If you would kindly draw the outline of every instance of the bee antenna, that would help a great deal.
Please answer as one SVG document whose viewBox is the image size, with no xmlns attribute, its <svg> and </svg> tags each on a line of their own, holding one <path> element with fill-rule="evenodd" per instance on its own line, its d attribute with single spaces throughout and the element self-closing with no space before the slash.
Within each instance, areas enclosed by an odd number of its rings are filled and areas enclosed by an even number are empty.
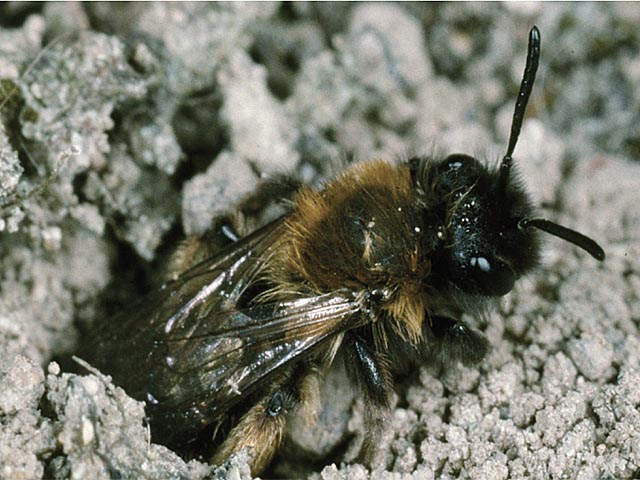
<svg viewBox="0 0 640 480">
<path fill-rule="evenodd" d="M 530 227 L 534 227 L 571 243 L 581 248 L 587 252 L 598 261 L 603 261 L 605 257 L 604 250 L 592 239 L 578 232 L 565 227 L 545 219 L 525 219 L 518 221 L 518 228 L 522 229 L 526 229 Z"/>
<path fill-rule="evenodd" d="M 507 151 L 501 163 L 500 170 L 500 175 L 498 185 L 498 191 L 503 191 L 508 181 L 511 167 L 513 161 L 512 156 L 514 150 L 519 136 L 526 109 L 535 79 L 539 61 L 541 40 L 539 29 L 534 25 L 529 34 L 527 59 L 515 107 Z"/>
</svg>

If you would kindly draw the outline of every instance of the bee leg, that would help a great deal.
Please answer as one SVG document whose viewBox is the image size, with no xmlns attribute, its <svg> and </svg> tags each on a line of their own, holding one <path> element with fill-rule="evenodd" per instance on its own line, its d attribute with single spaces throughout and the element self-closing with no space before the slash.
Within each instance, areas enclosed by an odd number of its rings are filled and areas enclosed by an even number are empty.
<svg viewBox="0 0 640 480">
<path fill-rule="evenodd" d="M 488 343 L 485 337 L 471 329 L 466 323 L 446 317 L 431 317 L 431 331 L 435 340 L 434 346 L 436 358 L 444 365 L 450 364 L 459 360 L 465 365 L 470 366 L 479 363 L 484 357 L 488 350 Z"/>
<path fill-rule="evenodd" d="M 164 276 L 165 280 L 172 280 L 176 278 L 191 267 L 212 256 L 224 248 L 234 243 L 239 240 L 241 236 L 237 233 L 240 220 L 234 217 L 228 216 L 217 217 L 212 223 L 211 228 L 201 235 L 193 235 L 184 239 L 172 253 L 169 258 Z"/>
<path fill-rule="evenodd" d="M 221 464 L 230 455 L 241 450 L 246 447 L 250 448 L 250 466 L 253 475 L 257 475 L 268 466 L 283 440 L 289 415 L 293 411 L 302 414 L 302 418 L 309 424 L 313 424 L 319 407 L 320 375 L 319 365 L 313 361 L 300 363 L 277 379 L 269 393 L 262 397 L 240 420 L 237 425 L 233 428 L 212 459 L 213 464 Z"/>
<path fill-rule="evenodd" d="M 249 463 L 252 475 L 257 475 L 268 466 L 281 443 L 284 435 L 286 424 L 286 412 L 292 408 L 294 400 L 292 394 L 285 390 L 276 390 L 264 397 L 249 410 L 232 430 L 211 459 L 212 463 L 220 465 L 232 454 L 248 447 L 250 458 Z"/>
<path fill-rule="evenodd" d="M 292 196 L 303 184 L 300 180 L 288 175 L 283 174 L 274 176 L 263 181 L 259 184 L 257 189 L 249 196 L 244 199 L 238 209 L 246 215 L 255 215 L 263 211 L 267 205 L 275 201 L 289 200 Z"/>
<path fill-rule="evenodd" d="M 364 396 L 364 409 L 365 435 L 361 449 L 358 456 L 357 461 L 371 468 L 379 440 L 384 429 L 390 406 L 390 394 L 392 390 L 392 378 L 387 363 L 381 355 L 368 347 L 363 340 L 353 337 L 348 340 L 351 344 L 347 351 L 349 365 L 356 368 L 347 368 L 354 374 L 361 386 Z"/>
<path fill-rule="evenodd" d="M 321 370 L 318 364 L 311 362 L 302 367 L 301 371 L 296 376 L 298 380 L 295 387 L 296 391 L 297 405 L 296 413 L 300 415 L 304 420 L 307 426 L 311 427 L 315 424 L 320 407 L 320 400 Z"/>
<path fill-rule="evenodd" d="M 214 231 L 217 235 L 219 239 L 220 243 L 225 242 L 227 244 L 223 246 L 229 245 L 236 242 L 240 240 L 241 236 L 237 229 L 233 224 L 231 220 L 226 217 L 221 217 L 214 225 Z"/>
</svg>

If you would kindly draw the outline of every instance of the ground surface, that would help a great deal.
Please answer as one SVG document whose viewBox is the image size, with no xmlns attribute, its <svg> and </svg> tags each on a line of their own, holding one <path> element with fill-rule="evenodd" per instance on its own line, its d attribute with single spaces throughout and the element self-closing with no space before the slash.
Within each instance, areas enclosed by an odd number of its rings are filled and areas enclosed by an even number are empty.
<svg viewBox="0 0 640 480">
<path fill-rule="evenodd" d="M 464 478 L 481 479 L 531 478 L 632 479 L 640 467 L 640 215 L 638 191 L 640 184 L 640 8 L 632 4 L 401 4 L 230 4 L 6 4 L 0 6 L 0 422 L 0 478 L 249 478 L 242 454 L 220 468 L 182 459 L 161 445 L 149 444 L 142 406 L 99 374 L 67 363 L 96 319 L 107 317 L 149 288 L 170 243 L 184 234 L 202 233 L 215 215 L 230 209 L 255 186 L 261 174 L 293 171 L 310 181 L 319 181 L 340 161 L 458 151 L 496 161 L 504 151 L 526 49 L 527 31 L 536 23 L 542 32 L 542 56 L 539 74 L 516 155 L 517 165 L 545 216 L 589 234 L 603 244 L 608 258 L 601 264 L 564 242 L 549 237 L 541 270 L 521 281 L 482 327 L 491 344 L 492 351 L 479 369 L 456 368 L 444 376 L 427 368 L 401 385 L 375 472 L 334 458 L 301 465 L 282 454 L 270 475 L 336 479 Z M 351 435 L 357 444 L 362 412 L 337 372 L 326 387 L 328 402 L 317 431 L 297 433 L 296 441 L 320 457 Z M 348 461 L 353 450 L 348 441 L 342 451 Z"/>
</svg>

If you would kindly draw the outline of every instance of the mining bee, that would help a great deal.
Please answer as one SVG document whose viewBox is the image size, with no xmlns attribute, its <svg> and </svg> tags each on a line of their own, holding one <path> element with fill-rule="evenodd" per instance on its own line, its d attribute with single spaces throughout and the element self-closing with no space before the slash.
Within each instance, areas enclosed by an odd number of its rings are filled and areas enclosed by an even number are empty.
<svg viewBox="0 0 640 480">
<path fill-rule="evenodd" d="M 540 52 L 540 31 L 534 26 L 530 32 L 526 65 L 517 100 L 506 154 L 497 168 L 487 166 L 467 154 L 453 154 L 441 159 L 421 157 L 397 164 L 379 160 L 354 164 L 320 189 L 302 187 L 293 194 L 290 211 L 241 239 L 225 224 L 220 227 L 228 239 L 228 246 L 190 267 L 142 299 L 132 310 L 105 325 L 92 349 L 92 361 L 134 397 L 145 401 L 154 440 L 172 446 L 194 441 L 204 430 L 215 447 L 210 461 L 220 463 L 231 454 L 249 446 L 252 473 L 257 474 L 268 465 L 283 440 L 290 415 L 301 415 L 312 420 L 317 410 L 321 377 L 339 353 L 347 359 L 347 369 L 361 390 L 364 401 L 365 434 L 359 460 L 370 462 L 385 421 L 397 366 L 433 362 L 477 364 L 487 352 L 487 340 L 460 320 L 463 313 L 479 317 L 492 299 L 509 293 L 519 278 L 538 264 L 541 231 L 575 244 L 602 262 L 605 251 L 590 238 L 546 219 L 536 217 L 529 196 L 515 177 L 512 157 L 535 78 Z M 183 249 L 178 258 L 194 258 Z"/>
</svg>

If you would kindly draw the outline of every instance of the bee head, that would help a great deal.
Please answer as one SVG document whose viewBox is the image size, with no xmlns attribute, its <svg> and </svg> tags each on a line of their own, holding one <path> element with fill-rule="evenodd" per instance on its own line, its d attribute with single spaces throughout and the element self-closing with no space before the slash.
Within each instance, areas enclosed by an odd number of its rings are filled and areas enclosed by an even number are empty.
<svg viewBox="0 0 640 480">
<path fill-rule="evenodd" d="M 444 240 L 444 251 L 439 267 L 452 283 L 467 293 L 494 296 L 500 296 L 509 292 L 518 278 L 532 268 L 537 262 L 539 254 L 538 231 L 544 231 L 577 245 L 599 260 L 604 260 L 604 252 L 596 242 L 577 232 L 544 219 L 532 218 L 534 210 L 527 194 L 514 176 L 512 156 L 520 131 L 526 107 L 534 82 L 540 51 L 540 34 L 535 25 L 530 32 L 527 61 L 524 74 L 515 108 L 507 152 L 497 170 L 488 168 L 473 157 L 462 154 L 454 154 L 447 157 L 437 166 L 434 184 L 439 197 L 445 199 Z"/>
<path fill-rule="evenodd" d="M 533 210 L 527 194 L 518 183 L 508 182 L 503 190 L 498 190 L 499 176 L 474 158 L 463 154 L 454 154 L 447 157 L 437 168 L 437 188 L 446 205 L 444 255 L 441 260 L 448 279 L 466 292 L 494 296 L 504 295 L 512 289 L 517 278 L 532 268 L 538 260 L 539 246 L 537 231 L 520 228 L 519 223 L 524 218 L 529 218 Z"/>
</svg>

